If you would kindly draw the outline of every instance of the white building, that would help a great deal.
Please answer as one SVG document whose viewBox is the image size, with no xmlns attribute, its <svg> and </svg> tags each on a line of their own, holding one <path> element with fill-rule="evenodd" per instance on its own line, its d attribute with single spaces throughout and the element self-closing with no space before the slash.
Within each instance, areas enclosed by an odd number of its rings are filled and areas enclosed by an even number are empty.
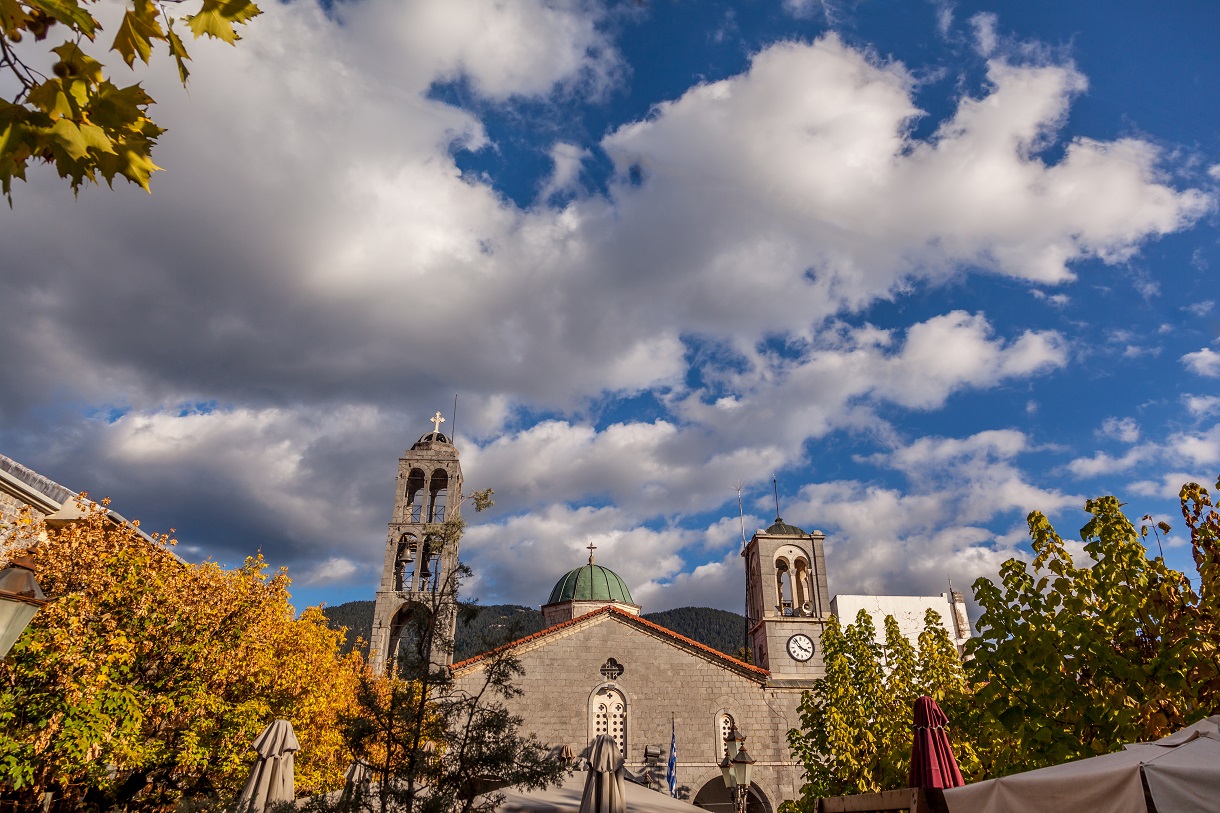
<svg viewBox="0 0 1220 813">
<path fill-rule="evenodd" d="M 959 654 L 963 652 L 965 644 L 972 636 L 964 596 L 961 592 L 954 591 L 932 596 L 894 596 L 838 595 L 831 599 L 831 610 L 843 626 L 852 624 L 860 610 L 865 610 L 872 617 L 876 630 L 878 643 L 885 644 L 884 617 L 893 616 L 904 636 L 915 646 L 924 627 L 924 620 L 927 609 L 935 610 L 940 616 L 942 624 L 957 647 Z"/>
</svg>

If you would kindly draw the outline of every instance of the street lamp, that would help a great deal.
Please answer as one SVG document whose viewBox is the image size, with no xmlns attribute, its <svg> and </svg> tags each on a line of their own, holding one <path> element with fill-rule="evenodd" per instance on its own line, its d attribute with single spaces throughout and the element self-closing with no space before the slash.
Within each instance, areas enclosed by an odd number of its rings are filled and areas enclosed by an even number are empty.
<svg viewBox="0 0 1220 813">
<path fill-rule="evenodd" d="M 735 811 L 739 813 L 746 813 L 753 767 L 756 762 L 745 749 L 745 738 L 734 725 L 726 739 L 729 751 L 720 763 L 723 779 L 733 799 Z"/>
<path fill-rule="evenodd" d="M 25 557 L 14 557 L 0 573 L 0 659 L 3 659 L 24 630 L 36 612 L 48 602 L 33 575 L 34 565 L 32 559 Z"/>
</svg>

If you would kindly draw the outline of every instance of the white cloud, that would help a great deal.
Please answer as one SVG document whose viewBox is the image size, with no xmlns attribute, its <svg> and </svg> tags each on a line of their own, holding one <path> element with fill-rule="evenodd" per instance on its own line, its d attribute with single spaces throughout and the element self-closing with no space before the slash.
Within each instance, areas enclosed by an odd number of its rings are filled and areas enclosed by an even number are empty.
<svg viewBox="0 0 1220 813">
<path fill-rule="evenodd" d="M 1190 466 L 1196 471 L 1214 469 L 1217 463 L 1220 463 L 1220 423 L 1210 429 L 1199 433 L 1181 433 L 1170 436 L 1167 450 L 1176 464 Z"/>
<path fill-rule="evenodd" d="M 1208 396 L 1186 395 L 1182 398 L 1188 411 L 1195 417 L 1205 417 L 1215 413 L 1220 412 L 1220 396 Z"/>
<path fill-rule="evenodd" d="M 1031 289 L 1031 294 L 1037 299 L 1047 302 L 1055 307 L 1062 308 L 1070 303 L 1071 297 L 1064 293 L 1060 293 L 1048 295 L 1044 291 L 1037 289 Z"/>
<path fill-rule="evenodd" d="M 463 558 L 471 563 L 476 574 L 470 592 L 489 604 L 510 601 L 539 606 L 544 603 L 557 580 L 567 571 L 588 562 L 587 544 L 594 544 L 596 562 L 622 575 L 638 604 L 648 592 L 636 596 L 637 586 L 677 575 L 683 567 L 678 551 L 684 546 L 698 542 L 697 532 L 675 529 L 653 530 L 639 525 L 617 508 L 571 508 L 553 505 L 542 510 L 501 520 L 470 525 L 462 541 Z"/>
<path fill-rule="evenodd" d="M 1068 465 L 1068 470 L 1080 478 L 1089 478 L 1128 471 L 1135 466 L 1154 458 L 1157 451 L 1156 447 L 1149 445 L 1142 445 L 1133 447 L 1117 458 L 1102 452 L 1095 453 L 1094 457 L 1073 459 Z"/>
<path fill-rule="evenodd" d="M 1183 484 L 1191 482 L 1206 484 L 1210 482 L 1208 478 L 1197 473 L 1193 474 L 1180 471 L 1171 471 L 1162 474 L 1159 479 L 1145 479 L 1134 482 L 1128 487 L 1131 493 L 1140 496 L 1170 500 L 1176 500 Z"/>
<path fill-rule="evenodd" d="M 303 586 L 319 586 L 332 585 L 350 581 L 354 577 L 358 575 L 368 576 L 370 568 L 361 566 L 351 560 L 339 557 L 331 557 L 323 562 L 305 569 L 294 576 L 294 583 Z"/>
<path fill-rule="evenodd" d="M 997 49 L 998 39 L 996 30 L 998 19 L 994 13 L 977 13 L 970 18 L 970 22 L 973 28 L 975 37 L 975 47 L 979 54 L 985 57 L 991 57 Z"/>
<path fill-rule="evenodd" d="M 1134 443 L 1139 439 L 1140 431 L 1138 423 L 1132 418 L 1128 417 L 1124 418 L 1111 417 L 1104 420 L 1098 432 L 1100 436 L 1116 439 L 1125 443 Z"/>
<path fill-rule="evenodd" d="M 589 150 L 570 143 L 559 142 L 551 147 L 550 155 L 553 165 L 552 174 L 547 178 L 539 196 L 544 201 L 554 195 L 578 190 L 583 162 L 589 158 L 591 154 Z"/>
<path fill-rule="evenodd" d="M 1186 367 L 1197 374 L 1206 377 L 1220 377 L 1220 354 L 1209 348 L 1205 347 L 1197 351 L 1185 354 L 1180 358 Z"/>
<path fill-rule="evenodd" d="M 1213 300 L 1202 300 L 1182 307 L 1183 309 L 1195 316 L 1201 317 L 1205 316 L 1213 310 L 1215 303 Z"/>
</svg>

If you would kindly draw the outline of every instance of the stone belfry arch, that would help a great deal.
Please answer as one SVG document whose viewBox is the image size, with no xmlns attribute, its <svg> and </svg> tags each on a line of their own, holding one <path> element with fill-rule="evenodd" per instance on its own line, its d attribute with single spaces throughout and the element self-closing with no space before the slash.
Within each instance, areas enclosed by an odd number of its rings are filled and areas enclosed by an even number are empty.
<svg viewBox="0 0 1220 813">
<path fill-rule="evenodd" d="M 416 608 L 437 609 L 443 613 L 439 628 L 449 645 L 433 648 L 431 658 L 435 665 L 449 665 L 452 661 L 452 647 L 456 618 L 455 595 L 445 595 L 453 586 L 453 576 L 458 564 L 458 544 L 442 544 L 442 523 L 457 516 L 461 505 L 463 481 L 457 451 L 450 438 L 439 430 L 444 420 L 438 411 L 433 418 L 434 430 L 422 436 L 399 460 L 393 512 L 389 524 L 383 573 L 376 599 L 370 645 L 371 666 L 380 675 L 393 667 L 409 613 Z"/>
</svg>

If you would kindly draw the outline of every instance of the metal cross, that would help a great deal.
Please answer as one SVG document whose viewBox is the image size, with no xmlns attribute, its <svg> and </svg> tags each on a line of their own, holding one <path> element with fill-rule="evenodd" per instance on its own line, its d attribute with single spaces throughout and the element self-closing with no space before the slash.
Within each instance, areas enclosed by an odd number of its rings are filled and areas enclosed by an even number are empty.
<svg viewBox="0 0 1220 813">
<path fill-rule="evenodd" d="M 587 547 L 590 552 L 589 560 L 589 564 L 594 564 L 594 559 L 593 552 L 597 547 L 591 542 Z"/>
<path fill-rule="evenodd" d="M 439 425 L 446 421 L 438 410 L 431 421 L 434 425 L 434 432 L 439 433 Z"/>
</svg>

